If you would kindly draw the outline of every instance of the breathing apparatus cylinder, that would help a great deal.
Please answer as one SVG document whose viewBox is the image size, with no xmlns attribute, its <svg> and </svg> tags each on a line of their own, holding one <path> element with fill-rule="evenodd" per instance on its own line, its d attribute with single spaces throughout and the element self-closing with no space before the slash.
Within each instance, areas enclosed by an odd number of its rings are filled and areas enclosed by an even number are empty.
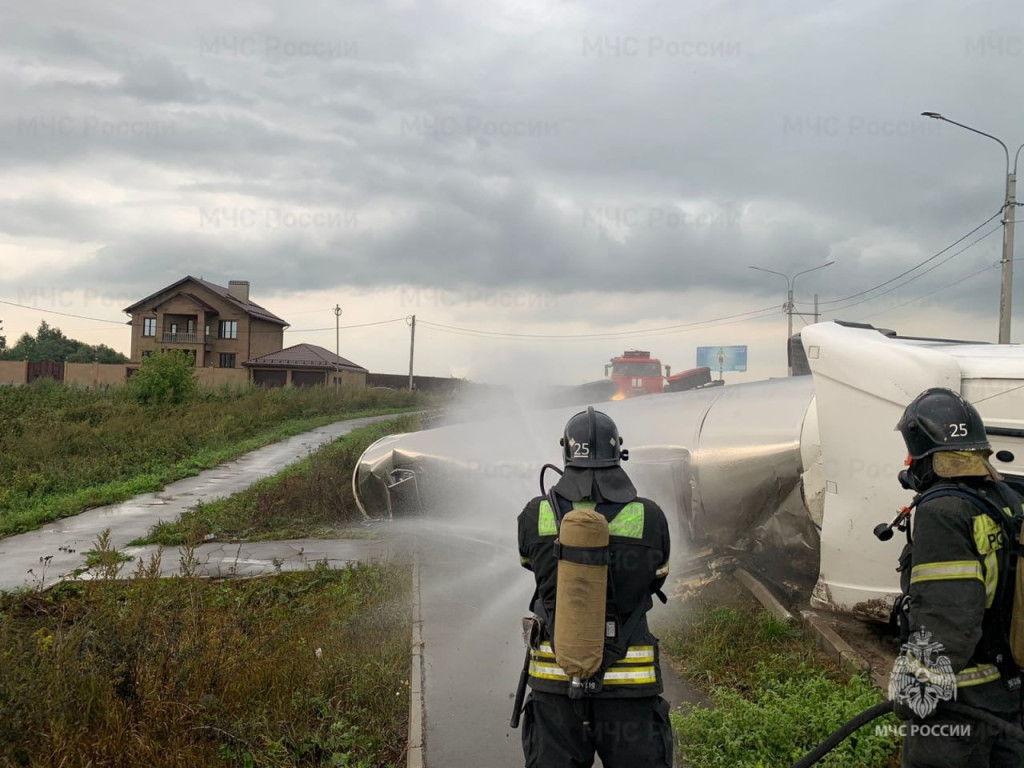
<svg viewBox="0 0 1024 768">
<path fill-rule="evenodd" d="M 570 678 L 589 679 L 600 669 L 604 654 L 607 590 L 609 532 L 607 521 L 603 515 L 591 510 L 572 510 L 565 515 L 560 524 L 556 552 L 558 559 L 553 645 L 557 663 Z"/>
</svg>

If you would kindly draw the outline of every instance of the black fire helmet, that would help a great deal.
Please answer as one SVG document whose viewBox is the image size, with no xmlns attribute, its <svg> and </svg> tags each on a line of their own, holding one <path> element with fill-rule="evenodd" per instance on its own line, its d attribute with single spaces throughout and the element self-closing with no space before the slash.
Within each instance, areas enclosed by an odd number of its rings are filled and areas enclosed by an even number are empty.
<svg viewBox="0 0 1024 768">
<path fill-rule="evenodd" d="M 560 442 L 563 449 L 563 459 L 566 467 L 593 469 L 615 467 L 628 457 L 628 453 L 621 449 L 623 441 L 614 422 L 607 414 L 588 406 L 587 410 L 576 414 L 566 424 L 563 437 Z"/>
<path fill-rule="evenodd" d="M 909 454 L 914 459 L 920 459 L 939 451 L 991 451 L 982 418 L 976 408 L 958 393 L 947 388 L 930 388 L 917 396 L 907 407 L 896 428 L 902 435 Z"/>
</svg>

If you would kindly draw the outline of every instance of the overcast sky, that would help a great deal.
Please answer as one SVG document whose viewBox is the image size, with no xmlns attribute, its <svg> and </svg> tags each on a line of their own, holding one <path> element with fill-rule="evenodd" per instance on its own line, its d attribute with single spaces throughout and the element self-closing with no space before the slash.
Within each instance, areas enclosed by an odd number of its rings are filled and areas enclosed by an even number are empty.
<svg viewBox="0 0 1024 768">
<path fill-rule="evenodd" d="M 790 274 L 834 260 L 835 265 L 797 278 L 796 298 L 804 312 L 819 292 L 825 316 L 883 324 L 905 333 L 996 339 L 1001 237 L 998 217 L 942 256 L 881 289 L 841 302 L 924 261 L 997 213 L 1003 200 L 1005 159 L 995 142 L 918 114 L 930 109 L 1004 139 L 1014 151 L 1024 140 L 1024 101 L 1017 73 L 1024 64 L 1024 31 L 1017 3 L 931 0 L 614 2 L 603 0 L 373 0 L 124 3 L 41 1 L 0 6 L 0 301 L 0 314 L 9 343 L 44 319 L 74 337 L 130 351 L 125 306 L 190 273 L 218 283 L 249 279 L 253 299 L 290 322 L 285 343 L 313 342 L 334 349 L 334 304 L 343 306 L 342 326 L 398 319 L 396 323 L 342 329 L 341 354 L 373 370 L 402 373 L 408 366 L 408 315 L 417 314 L 417 372 L 493 379 L 528 370 L 529 376 L 568 383 L 600 378 L 606 360 L 627 347 L 645 347 L 678 370 L 692 366 L 697 345 L 749 344 L 752 369 L 738 380 L 784 374 L 785 278 L 748 269 L 751 264 Z M 760 314 L 653 334 L 564 340 L 476 336 L 430 325 L 530 335 L 606 334 L 693 323 L 765 309 Z M 1024 290 L 1017 290 L 1013 340 L 1021 340 Z M 115 321 L 107 323 L 48 314 L 44 310 Z"/>
</svg>

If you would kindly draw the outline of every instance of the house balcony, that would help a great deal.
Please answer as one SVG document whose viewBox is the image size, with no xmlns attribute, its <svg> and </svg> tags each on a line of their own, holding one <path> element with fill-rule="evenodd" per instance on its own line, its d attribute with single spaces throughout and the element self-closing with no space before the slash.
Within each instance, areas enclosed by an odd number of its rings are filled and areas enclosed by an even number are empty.
<svg viewBox="0 0 1024 768">
<path fill-rule="evenodd" d="M 200 344 L 209 345 L 213 343 L 213 336 L 209 334 L 203 334 L 195 332 L 163 332 L 160 338 L 160 343 L 171 344 L 189 344 L 198 345 Z"/>
</svg>

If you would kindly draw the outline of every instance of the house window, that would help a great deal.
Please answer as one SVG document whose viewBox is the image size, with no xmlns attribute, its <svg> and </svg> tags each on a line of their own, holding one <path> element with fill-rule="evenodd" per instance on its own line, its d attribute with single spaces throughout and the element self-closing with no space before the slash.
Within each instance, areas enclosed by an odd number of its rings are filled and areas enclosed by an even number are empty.
<svg viewBox="0 0 1024 768">
<path fill-rule="evenodd" d="M 155 337 L 156 333 L 157 318 L 143 318 L 143 337 Z"/>
<path fill-rule="evenodd" d="M 220 353 L 220 368 L 234 368 L 235 366 L 236 355 L 232 353 L 231 354 L 225 353 Z"/>
<path fill-rule="evenodd" d="M 141 354 L 142 359 L 143 358 L 147 358 L 152 356 L 154 351 L 150 350 L 143 350 Z"/>
<path fill-rule="evenodd" d="M 238 322 L 234 320 L 225 320 L 219 322 L 219 338 L 224 339 L 238 339 Z"/>
</svg>

